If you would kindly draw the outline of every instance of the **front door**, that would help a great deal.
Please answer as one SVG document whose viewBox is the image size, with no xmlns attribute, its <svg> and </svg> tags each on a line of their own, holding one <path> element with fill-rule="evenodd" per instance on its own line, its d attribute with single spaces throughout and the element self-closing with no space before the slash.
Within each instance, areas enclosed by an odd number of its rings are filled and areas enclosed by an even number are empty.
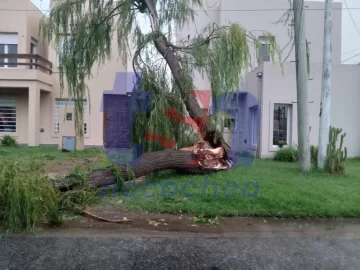
<svg viewBox="0 0 360 270">
<path fill-rule="evenodd" d="M 130 126 L 129 103 L 129 96 L 123 95 L 105 94 L 104 97 L 104 147 L 109 149 L 110 148 L 131 148 Z"/>
</svg>

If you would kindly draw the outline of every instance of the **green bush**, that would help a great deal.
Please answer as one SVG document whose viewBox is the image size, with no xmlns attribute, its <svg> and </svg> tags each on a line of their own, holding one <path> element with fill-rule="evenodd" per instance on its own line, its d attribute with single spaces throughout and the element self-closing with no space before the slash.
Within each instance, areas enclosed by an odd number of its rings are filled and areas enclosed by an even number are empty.
<svg viewBox="0 0 360 270">
<path fill-rule="evenodd" d="M 34 231 L 36 223 L 41 222 L 48 222 L 52 224 L 59 224 L 61 221 L 61 216 L 59 212 L 57 195 L 51 181 L 41 173 L 38 166 L 32 162 L 22 164 L 5 162 L 0 164 L 0 219 L 4 221 L 6 229 L 11 232 L 18 231 L 24 228 L 29 231 Z"/>
<path fill-rule="evenodd" d="M 297 148 L 293 147 L 285 147 L 287 148 L 282 148 L 278 150 L 275 154 L 274 159 L 275 161 L 286 162 L 297 162 L 298 160 L 298 152 Z"/>
<path fill-rule="evenodd" d="M 1 145 L 7 147 L 17 147 L 18 145 L 18 144 L 15 138 L 14 138 L 9 135 L 5 135 L 1 140 Z"/>
<path fill-rule="evenodd" d="M 347 149 L 345 146 L 343 150 L 343 146 L 344 140 L 346 133 L 340 134 L 342 133 L 342 129 L 333 127 L 330 127 L 329 136 L 329 143 L 327 147 L 327 154 L 325 166 L 325 171 L 331 174 L 341 174 L 345 173 L 345 163 L 347 156 Z M 340 135 L 340 144 L 338 148 L 337 147 L 337 143 L 339 135 Z"/>
</svg>

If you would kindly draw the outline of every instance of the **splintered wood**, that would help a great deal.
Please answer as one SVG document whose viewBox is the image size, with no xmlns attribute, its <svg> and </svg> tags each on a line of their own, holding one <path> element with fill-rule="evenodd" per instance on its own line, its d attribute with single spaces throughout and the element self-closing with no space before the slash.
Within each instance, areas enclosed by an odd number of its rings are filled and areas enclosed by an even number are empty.
<svg viewBox="0 0 360 270">
<path fill-rule="evenodd" d="M 192 146 L 180 149 L 180 150 L 185 151 L 192 151 L 196 156 L 195 162 L 200 166 L 205 169 L 224 170 L 231 168 L 232 164 L 224 158 L 224 155 L 225 151 L 223 147 L 211 148 L 207 142 L 203 141 L 199 141 Z"/>
</svg>

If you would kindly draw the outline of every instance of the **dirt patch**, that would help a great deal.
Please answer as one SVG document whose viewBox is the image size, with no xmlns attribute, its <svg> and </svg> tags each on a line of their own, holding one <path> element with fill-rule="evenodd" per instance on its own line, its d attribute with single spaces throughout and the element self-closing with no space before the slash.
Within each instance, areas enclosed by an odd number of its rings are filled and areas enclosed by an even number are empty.
<svg viewBox="0 0 360 270">
<path fill-rule="evenodd" d="M 50 227 L 46 225 L 40 226 L 40 232 L 35 236 L 63 236 L 80 237 L 87 236 L 92 237 L 131 236 L 154 237 L 279 237 L 283 236 L 290 237 L 307 237 L 326 236 L 333 237 L 335 236 L 348 237 L 360 236 L 360 219 L 288 219 L 245 217 L 233 217 L 221 218 L 219 226 L 202 224 L 196 224 L 192 216 L 139 212 L 103 212 L 91 212 L 104 218 L 117 219 L 126 218 L 132 222 L 122 224 L 105 222 L 82 216 L 77 217 L 58 227 Z"/>
<path fill-rule="evenodd" d="M 150 232 L 152 231 L 163 232 L 180 232 L 203 233 L 220 233 L 221 231 L 220 227 L 211 225 L 199 224 L 194 223 L 193 217 L 186 215 L 175 215 L 155 213 L 135 212 L 109 212 L 105 211 L 97 212 L 89 211 L 95 215 L 107 219 L 116 220 L 125 219 L 131 221 L 124 223 L 113 223 L 101 221 L 85 216 L 81 216 L 69 221 L 57 228 L 51 228 L 51 230 L 62 230 L 73 229 L 75 228 L 84 230 L 89 229 L 97 231 L 109 230 L 107 232 L 123 230 L 138 230 Z M 46 226 L 41 229 L 50 230 Z"/>
<path fill-rule="evenodd" d="M 68 158 L 70 159 L 60 160 L 53 160 L 46 162 L 46 163 L 43 167 L 43 168 L 45 172 L 49 177 L 53 179 L 57 179 L 62 178 L 69 174 L 75 167 L 79 165 L 85 169 L 89 168 L 90 166 L 94 164 L 97 160 L 96 158 Z"/>
</svg>

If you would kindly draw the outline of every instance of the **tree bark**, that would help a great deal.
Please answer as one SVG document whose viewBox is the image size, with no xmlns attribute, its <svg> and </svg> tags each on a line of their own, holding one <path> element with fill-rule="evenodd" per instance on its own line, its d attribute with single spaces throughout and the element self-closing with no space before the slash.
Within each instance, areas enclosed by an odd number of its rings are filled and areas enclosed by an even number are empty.
<svg viewBox="0 0 360 270">
<path fill-rule="evenodd" d="M 322 91 L 321 97 L 320 112 L 320 122 L 319 135 L 318 156 L 317 165 L 319 169 L 324 169 L 326 157 L 327 146 L 329 142 L 329 133 L 331 121 L 330 122 L 331 106 L 331 84 L 332 62 L 332 0 L 326 0 L 325 5 L 324 28 L 323 63 Z"/>
<path fill-rule="evenodd" d="M 308 82 L 307 59 L 307 52 L 306 47 L 307 47 L 305 35 L 305 19 L 304 0 L 294 0 L 293 9 L 294 7 L 294 17 L 295 39 L 296 67 L 297 93 L 298 121 L 298 138 L 299 160 L 300 169 L 304 172 L 309 171 L 311 166 L 310 159 L 310 146 L 309 137 L 310 129 L 309 125 L 308 102 Z"/>
<path fill-rule="evenodd" d="M 217 131 L 215 127 L 210 126 L 210 122 L 205 110 L 201 108 L 195 96 L 188 91 L 194 90 L 193 79 L 183 70 L 175 52 L 168 43 L 167 39 L 160 31 L 159 20 L 154 2 L 151 0 L 143 0 L 144 3 L 149 11 L 149 17 L 154 38 L 154 44 L 157 50 L 163 57 L 170 68 L 171 72 L 176 84 L 180 91 L 181 97 L 190 116 L 197 125 L 204 140 L 208 142 L 213 148 L 223 147 L 225 151 L 225 158 L 227 157 L 230 150 L 230 146 L 225 141 L 221 132 Z M 203 104 L 204 107 L 207 104 Z"/>
<path fill-rule="evenodd" d="M 199 156 L 192 151 L 178 150 L 165 150 L 167 151 L 152 152 L 146 153 L 141 156 L 139 163 L 134 166 L 126 168 L 127 167 L 119 167 L 120 177 L 125 181 L 148 175 L 151 173 L 163 170 L 172 169 L 178 170 L 184 172 L 188 172 L 202 174 L 218 171 L 217 169 L 205 168 L 199 165 Z M 117 177 L 112 167 L 102 169 L 96 170 L 90 173 L 89 178 L 90 186 L 94 188 L 100 188 L 100 187 L 113 184 L 117 182 Z M 73 188 L 66 178 L 63 181 L 57 185 L 54 186 L 61 191 L 64 192 Z"/>
</svg>

